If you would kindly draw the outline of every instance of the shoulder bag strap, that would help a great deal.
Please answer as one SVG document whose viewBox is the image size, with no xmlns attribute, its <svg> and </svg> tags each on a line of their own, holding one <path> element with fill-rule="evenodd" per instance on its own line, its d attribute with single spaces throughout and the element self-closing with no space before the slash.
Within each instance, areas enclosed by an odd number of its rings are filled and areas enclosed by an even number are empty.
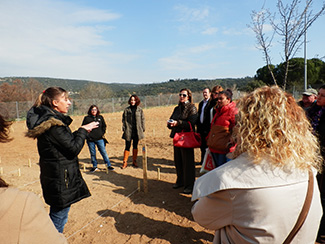
<svg viewBox="0 0 325 244">
<path fill-rule="evenodd" d="M 188 121 L 189 125 L 190 125 L 190 129 L 191 131 L 189 132 L 193 132 L 193 129 L 190 121 Z"/>
<path fill-rule="evenodd" d="M 307 192 L 304 204 L 297 221 L 294 227 L 287 237 L 283 244 L 290 244 L 293 239 L 302 226 L 308 214 L 310 208 L 313 195 L 314 179 L 313 174 L 311 170 L 309 170 L 309 178 Z"/>
</svg>

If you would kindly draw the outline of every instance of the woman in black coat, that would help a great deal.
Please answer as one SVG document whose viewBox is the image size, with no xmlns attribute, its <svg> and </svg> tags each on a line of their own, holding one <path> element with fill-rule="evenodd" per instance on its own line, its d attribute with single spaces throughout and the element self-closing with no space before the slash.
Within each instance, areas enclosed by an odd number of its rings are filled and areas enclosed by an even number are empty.
<svg viewBox="0 0 325 244">
<path fill-rule="evenodd" d="M 196 122 L 198 118 L 197 110 L 195 106 L 192 102 L 192 92 L 188 89 L 182 89 L 179 94 L 179 104 L 175 108 L 166 126 L 171 130 L 170 138 L 174 138 L 176 132 L 186 131 L 186 132 L 190 131 L 190 123 L 194 131 Z M 173 186 L 174 189 L 184 187 L 183 194 L 191 194 L 192 192 L 195 180 L 195 171 L 194 152 L 194 148 L 183 148 L 174 146 L 174 161 L 176 169 L 177 178 L 176 182 Z"/>
<path fill-rule="evenodd" d="M 41 94 L 40 99 L 28 112 L 26 121 L 28 129 L 26 136 L 33 138 L 37 138 L 37 145 L 40 158 L 39 160 L 40 170 L 40 177 L 43 194 L 45 201 L 50 207 L 50 216 L 56 228 L 62 233 L 68 218 L 68 213 L 70 209 L 70 205 L 82 199 L 91 196 L 88 188 L 82 177 L 77 156 L 83 148 L 86 136 L 90 131 L 98 126 L 98 122 L 93 122 L 89 124 L 81 126 L 78 130 L 72 133 L 69 127 L 73 119 L 63 114 L 67 113 L 71 103 L 65 90 L 59 87 L 50 87 Z"/>
</svg>

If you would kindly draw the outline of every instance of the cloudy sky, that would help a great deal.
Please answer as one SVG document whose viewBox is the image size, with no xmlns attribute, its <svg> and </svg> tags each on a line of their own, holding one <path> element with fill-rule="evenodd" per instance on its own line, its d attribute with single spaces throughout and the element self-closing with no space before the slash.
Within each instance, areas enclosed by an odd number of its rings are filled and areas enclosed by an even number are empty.
<svg viewBox="0 0 325 244">
<path fill-rule="evenodd" d="M 188 78 L 208 79 L 253 76 L 257 69 L 265 65 L 261 51 L 257 49 L 255 36 L 248 27 L 251 21 L 250 16 L 252 10 L 260 10 L 263 4 L 274 11 L 275 7 L 274 0 L 118 0 L 0 0 L 0 77 L 17 76 L 28 76 L 79 79 L 104 82 L 135 83 L 149 83 Z M 325 38 L 325 16 L 321 16 L 314 24 L 307 35 L 308 39 L 307 56 L 320 58 L 325 56 L 324 42 Z M 282 62 L 281 44 L 275 41 L 271 51 L 273 63 Z M 321 1 L 316 0 L 313 8 L 320 7 Z M 303 50 L 296 55 L 303 57 Z"/>
</svg>

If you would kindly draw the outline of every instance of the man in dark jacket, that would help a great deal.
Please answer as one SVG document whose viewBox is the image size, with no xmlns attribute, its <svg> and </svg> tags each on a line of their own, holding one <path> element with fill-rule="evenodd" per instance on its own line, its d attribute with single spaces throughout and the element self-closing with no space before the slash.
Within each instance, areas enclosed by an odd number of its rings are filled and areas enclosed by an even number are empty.
<svg viewBox="0 0 325 244">
<path fill-rule="evenodd" d="M 320 88 L 318 93 L 316 105 L 311 108 L 308 112 L 308 116 L 311 122 L 314 132 L 317 136 L 319 140 L 321 150 L 321 154 L 324 160 L 325 158 L 325 85 L 322 85 Z M 322 173 L 317 176 L 318 183 L 321 195 L 321 200 L 323 211 L 325 211 L 325 169 L 323 164 Z M 321 222 L 317 238 L 317 243 L 325 243 L 325 218 L 324 213 Z"/>
<path fill-rule="evenodd" d="M 210 121 L 209 110 L 210 106 L 209 106 L 211 99 L 211 93 L 210 88 L 205 87 L 203 91 L 203 100 L 199 103 L 198 110 L 197 130 L 199 134 L 200 132 L 201 138 L 201 160 L 199 164 L 202 165 L 205 154 L 205 153 L 207 146 L 206 138 L 210 130 Z"/>
<path fill-rule="evenodd" d="M 306 111 L 310 109 L 314 106 L 316 105 L 317 96 L 318 92 L 314 89 L 313 88 L 309 88 L 304 92 L 302 94 L 302 100 L 298 102 L 299 107 L 300 106 Z"/>
</svg>

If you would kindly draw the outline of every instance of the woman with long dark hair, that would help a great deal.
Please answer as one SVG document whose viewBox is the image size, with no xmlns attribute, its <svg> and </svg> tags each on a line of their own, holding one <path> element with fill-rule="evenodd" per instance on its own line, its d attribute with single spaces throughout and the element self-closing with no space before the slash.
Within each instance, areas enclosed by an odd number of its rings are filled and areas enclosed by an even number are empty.
<svg viewBox="0 0 325 244">
<path fill-rule="evenodd" d="M 122 137 L 125 141 L 125 146 L 122 169 L 125 169 L 127 166 L 127 162 L 130 152 L 131 143 L 133 140 L 133 154 L 132 167 L 138 167 L 137 161 L 138 149 L 138 144 L 140 140 L 144 138 L 145 126 L 145 119 L 143 111 L 140 106 L 140 98 L 136 95 L 131 95 L 128 101 L 129 106 L 124 110 L 122 117 L 122 127 L 123 133 Z"/>
<path fill-rule="evenodd" d="M 58 231 L 62 233 L 65 225 L 68 219 L 68 214 L 71 204 L 78 202 L 82 199 L 91 196 L 86 184 L 82 177 L 79 167 L 78 155 L 82 149 L 86 138 L 89 132 L 98 127 L 98 122 L 92 122 L 82 126 L 76 131 L 72 133 L 69 127 L 72 121 L 70 117 L 66 115 L 71 104 L 67 91 L 59 87 L 50 87 L 45 90 L 38 101 L 28 112 L 26 121 L 28 129 L 26 136 L 33 138 L 37 138 L 37 144 L 39 156 L 40 174 L 41 184 L 45 201 L 50 207 L 50 216 Z"/>
<path fill-rule="evenodd" d="M 94 172 L 98 170 L 97 166 L 98 164 L 96 156 L 96 145 L 98 149 L 103 158 L 104 162 L 106 163 L 108 171 L 109 170 L 114 170 L 114 169 L 111 165 L 110 161 L 105 148 L 107 141 L 105 141 L 104 135 L 106 131 L 106 124 L 104 118 L 100 113 L 99 107 L 95 105 L 91 105 L 88 110 L 88 114 L 84 118 L 82 124 L 83 125 L 87 124 L 91 122 L 98 122 L 98 127 L 94 129 L 88 134 L 87 139 L 87 143 L 91 156 L 91 160 L 93 167 L 90 172 Z"/>
</svg>

